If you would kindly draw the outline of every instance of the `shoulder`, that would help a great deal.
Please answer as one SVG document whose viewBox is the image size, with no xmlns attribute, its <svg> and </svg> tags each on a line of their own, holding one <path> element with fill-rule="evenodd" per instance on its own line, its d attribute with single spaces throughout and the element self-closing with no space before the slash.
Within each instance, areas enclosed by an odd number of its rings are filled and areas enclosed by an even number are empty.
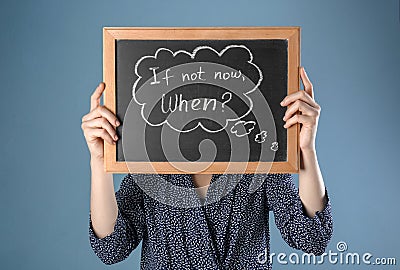
<svg viewBox="0 0 400 270">
<path fill-rule="evenodd" d="M 287 173 L 276 173 L 272 174 L 267 174 L 266 180 L 269 182 L 277 184 L 277 183 L 288 182 L 288 181 L 291 182 L 293 178 L 291 174 Z"/>
<path fill-rule="evenodd" d="M 144 189 L 145 190 L 150 189 L 148 188 L 153 188 L 160 184 L 160 181 L 165 180 L 166 180 L 170 177 L 168 175 L 160 174 L 140 174 L 130 173 L 126 175 L 125 175 L 121 182 L 120 187 L 120 191 L 138 192 L 142 193 Z"/>
<path fill-rule="evenodd" d="M 265 183 L 265 187 L 268 193 L 273 192 L 277 192 L 279 193 L 285 190 L 291 190 L 295 189 L 295 186 L 292 175 L 287 173 L 283 173 L 285 174 L 268 174 L 266 177 Z"/>
<path fill-rule="evenodd" d="M 145 175 L 141 174 L 130 174 L 132 173 L 125 175 L 121 182 L 119 189 L 120 194 L 121 193 L 128 192 L 139 192 L 141 193 L 140 183 L 144 181 L 143 180 L 145 177 Z"/>
<path fill-rule="evenodd" d="M 268 174 L 252 174 L 248 175 L 249 177 L 249 179 L 256 180 L 261 180 L 268 185 L 278 185 L 284 183 L 289 183 L 293 182 L 293 177 L 291 174 L 287 173 L 270 173 Z"/>
</svg>

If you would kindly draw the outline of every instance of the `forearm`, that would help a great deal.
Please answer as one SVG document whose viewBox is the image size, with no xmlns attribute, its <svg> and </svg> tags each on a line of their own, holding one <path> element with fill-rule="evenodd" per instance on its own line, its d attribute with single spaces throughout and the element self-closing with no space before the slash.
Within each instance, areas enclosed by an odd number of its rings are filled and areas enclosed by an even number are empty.
<svg viewBox="0 0 400 270">
<path fill-rule="evenodd" d="M 113 180 L 112 174 L 104 172 L 103 165 L 103 160 L 101 159 L 92 158 L 90 163 L 91 167 L 91 188 L 90 207 L 92 224 L 94 232 L 99 238 L 103 238 L 114 231 L 114 227 L 118 213 L 118 208 L 115 196 Z"/>
<path fill-rule="evenodd" d="M 321 211 L 325 208 L 326 202 L 325 186 L 321 172 L 319 166 L 315 150 L 311 150 L 307 151 L 301 151 L 301 160 L 299 178 L 299 194 L 302 202 L 305 208 L 306 212 L 309 217 L 314 217 L 316 211 Z"/>
</svg>

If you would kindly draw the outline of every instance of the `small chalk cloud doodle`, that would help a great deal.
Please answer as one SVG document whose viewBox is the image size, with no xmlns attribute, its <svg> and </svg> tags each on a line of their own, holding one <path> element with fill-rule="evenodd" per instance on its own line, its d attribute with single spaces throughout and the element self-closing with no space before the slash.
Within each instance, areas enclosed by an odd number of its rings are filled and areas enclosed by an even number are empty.
<svg viewBox="0 0 400 270">
<path fill-rule="evenodd" d="M 254 128 L 256 123 L 254 122 L 256 121 L 237 121 L 232 127 L 230 131 L 230 132 L 234 134 L 238 137 L 242 137 L 248 135 Z"/>
<path fill-rule="evenodd" d="M 267 131 L 264 130 L 259 133 L 257 135 L 256 133 L 255 140 L 257 143 L 262 143 L 266 141 L 267 135 Z"/>
<path fill-rule="evenodd" d="M 278 142 L 273 142 L 270 149 L 271 149 L 271 150 L 276 152 L 278 149 Z"/>
</svg>

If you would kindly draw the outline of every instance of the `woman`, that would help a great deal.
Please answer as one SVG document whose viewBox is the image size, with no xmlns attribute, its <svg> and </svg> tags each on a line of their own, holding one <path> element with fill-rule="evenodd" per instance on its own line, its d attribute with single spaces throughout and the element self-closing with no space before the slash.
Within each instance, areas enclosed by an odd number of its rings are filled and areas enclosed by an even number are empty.
<svg viewBox="0 0 400 270">
<path fill-rule="evenodd" d="M 112 174 L 103 172 L 103 142 L 114 144 L 118 139 L 115 128 L 120 125 L 115 115 L 100 105 L 100 98 L 105 88 L 104 83 L 100 84 L 92 95 L 90 112 L 82 118 L 82 127 L 91 155 L 91 194 L 89 224 L 90 241 L 93 249 L 99 258 L 106 264 L 112 264 L 124 260 L 138 245 L 143 239 L 141 269 L 271 269 L 271 262 L 269 256 L 269 210 L 274 212 L 276 224 L 283 238 L 291 247 L 319 255 L 323 253 L 332 235 L 332 223 L 331 208 L 317 159 L 315 143 L 320 107 L 313 98 L 313 87 L 304 69 L 301 68 L 300 75 L 305 89 L 285 97 L 281 104 L 287 108 L 284 118 L 286 129 L 297 123 L 301 124 L 300 136 L 301 164 L 298 190 L 294 185 L 290 174 L 267 174 L 262 186 L 253 193 L 248 193 L 248 188 L 254 175 L 246 174 L 228 194 L 216 202 L 193 208 L 178 208 L 160 203 L 144 193 L 137 184 L 144 175 L 129 174 L 124 178 L 118 191 L 114 193 L 113 179 Z M 207 187 L 219 177 L 219 175 L 170 175 L 166 178 L 175 185 L 200 188 L 199 197 L 207 200 Z M 266 259 L 260 261 L 260 256 L 265 250 Z"/>
</svg>

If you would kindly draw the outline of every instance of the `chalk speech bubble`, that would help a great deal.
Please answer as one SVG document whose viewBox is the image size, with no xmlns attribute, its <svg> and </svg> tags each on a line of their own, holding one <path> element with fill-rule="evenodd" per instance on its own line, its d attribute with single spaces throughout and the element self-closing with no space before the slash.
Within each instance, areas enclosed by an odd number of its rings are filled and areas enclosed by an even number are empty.
<svg viewBox="0 0 400 270">
<path fill-rule="evenodd" d="M 150 126 L 160 126 L 164 124 L 179 132 L 188 132 L 200 127 L 207 132 L 213 133 L 218 132 L 226 128 L 230 121 L 237 121 L 250 113 L 253 107 L 253 101 L 248 95 L 259 87 L 263 78 L 261 70 L 253 61 L 253 56 L 250 50 L 245 45 L 229 45 L 219 52 L 210 46 L 198 46 L 191 52 L 180 50 L 174 52 L 167 48 L 158 48 L 154 55 L 147 55 L 140 58 L 135 65 L 135 73 L 137 78 L 132 87 L 132 95 L 135 102 L 141 106 L 141 116 Z M 200 85 L 206 84 L 216 86 L 220 91 L 219 95 L 214 94 L 205 98 Z M 193 88 L 197 87 L 194 92 L 198 93 L 198 97 L 189 96 L 190 101 L 185 98 L 186 91 L 181 89 L 188 86 Z M 243 105 L 232 107 L 228 106 L 230 102 L 243 103 Z M 234 67 L 229 66 L 232 57 L 235 57 Z M 216 124 L 210 124 L 210 120 Z"/>
</svg>

